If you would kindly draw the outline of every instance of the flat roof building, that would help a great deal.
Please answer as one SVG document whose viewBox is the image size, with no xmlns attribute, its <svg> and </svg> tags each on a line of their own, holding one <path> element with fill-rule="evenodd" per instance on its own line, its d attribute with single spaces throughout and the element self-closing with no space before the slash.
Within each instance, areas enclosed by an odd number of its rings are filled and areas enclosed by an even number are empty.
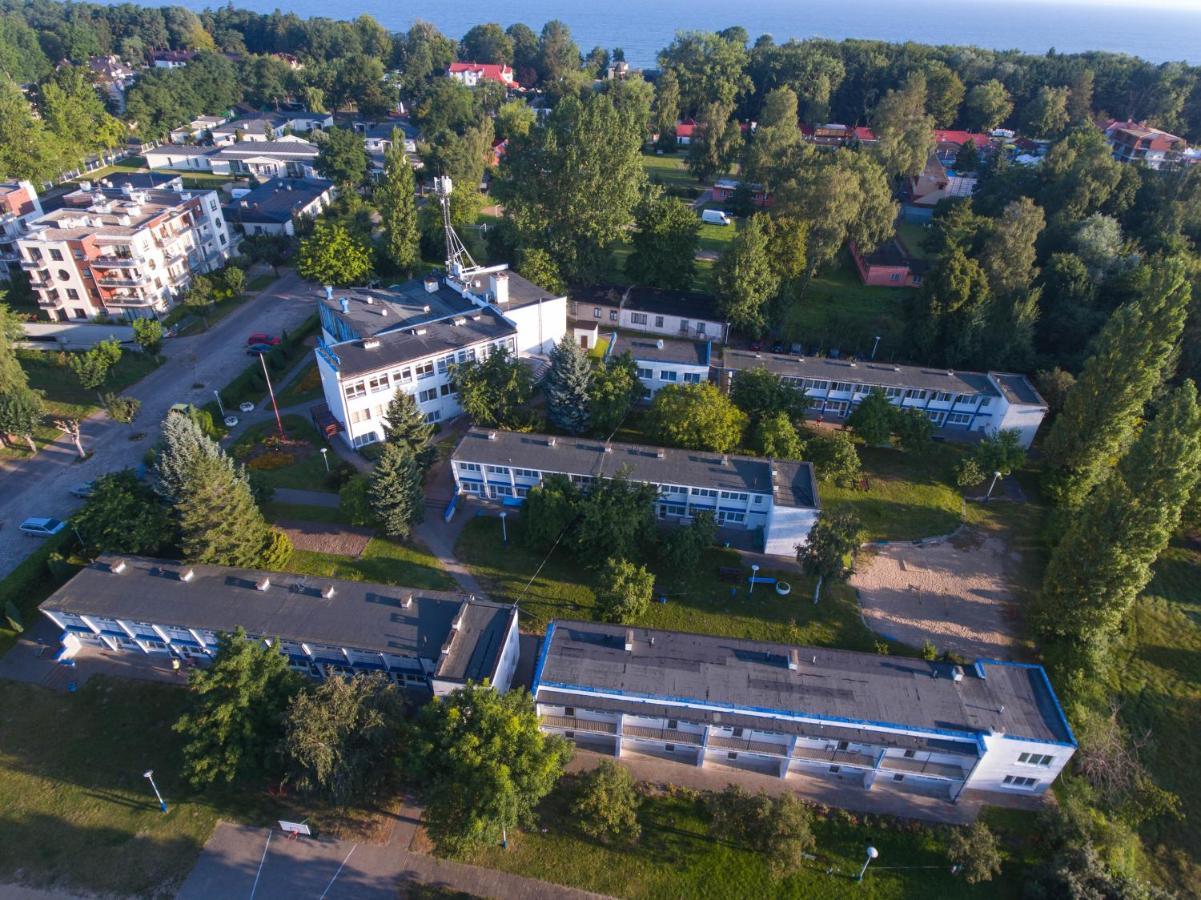
<svg viewBox="0 0 1201 900">
<path fill-rule="evenodd" d="M 376 670 L 409 687 L 424 686 L 441 695 L 468 681 L 488 681 L 502 691 L 507 690 L 518 658 L 517 608 L 459 595 L 398 586 L 133 557 L 102 555 L 40 605 L 41 612 L 63 630 L 61 658 L 68 658 L 88 643 L 111 651 L 207 660 L 215 651 L 217 635 L 240 628 L 287 655 L 292 667 L 315 678 Z"/>
<path fill-rule="evenodd" d="M 793 557 L 797 546 L 805 543 L 820 509 L 813 465 L 807 463 L 606 441 L 588 438 L 521 433 L 472 428 L 462 439 L 451 456 L 457 492 L 500 502 L 519 502 L 548 476 L 561 474 L 584 489 L 599 480 L 623 474 L 632 481 L 649 484 L 657 489 L 656 517 L 667 522 L 687 522 L 700 511 L 711 512 L 720 526 L 762 531 L 765 553 Z"/>
<path fill-rule="evenodd" d="M 697 292 L 668 290 L 636 285 L 631 286 L 599 285 L 571 291 L 570 313 L 577 337 L 583 337 L 585 332 L 593 333 L 588 346 L 594 346 L 596 333 L 617 328 L 669 337 L 724 343 L 728 337 L 729 325 L 712 295 Z"/>
<path fill-rule="evenodd" d="M 998 793 L 1044 793 L 1075 751 L 1076 741 L 1044 671 L 1037 665 L 981 660 L 963 667 L 908 658 L 586 622 L 554 621 L 549 627 L 536 664 L 532 689 L 543 729 L 619 755 L 626 750 L 648 752 L 698 766 L 714 761 L 778 775 L 800 774 L 848 781 L 869 789 L 877 779 L 955 800 L 965 788 Z"/>
<path fill-rule="evenodd" d="M 627 333 L 613 333 L 605 353 L 606 360 L 629 352 L 637 367 L 637 375 L 645 391 L 645 398 L 650 399 L 663 388 L 675 384 L 695 384 L 709 380 L 713 344 L 708 341 L 694 341 L 659 338 Z"/>
<path fill-rule="evenodd" d="M 295 235 L 295 222 L 302 218 L 314 218 L 326 209 L 335 197 L 336 189 L 332 182 L 321 179 L 274 178 L 237 197 L 224 208 L 227 222 L 240 226 L 246 235 Z"/>
</svg>

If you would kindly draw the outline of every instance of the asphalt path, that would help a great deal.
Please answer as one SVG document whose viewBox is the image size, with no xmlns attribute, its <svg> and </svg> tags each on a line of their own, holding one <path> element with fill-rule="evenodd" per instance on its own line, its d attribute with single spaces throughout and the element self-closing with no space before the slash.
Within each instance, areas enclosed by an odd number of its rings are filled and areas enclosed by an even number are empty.
<svg viewBox="0 0 1201 900">
<path fill-rule="evenodd" d="M 283 329 L 293 330 L 315 311 L 321 289 L 289 272 L 201 335 L 166 340 L 163 351 L 167 358 L 163 365 L 123 393 L 141 400 L 141 409 L 133 428 L 110 421 L 103 413 L 94 414 L 82 423 L 83 448 L 93 455 L 81 461 L 71 440 L 65 435 L 30 459 L 0 461 L 0 578 L 7 574 L 37 546 L 36 540 L 20 533 L 19 524 L 30 516 L 67 517 L 83 503 L 69 493 L 73 486 L 122 468 L 136 466 L 158 438 L 159 424 L 173 404 L 190 402 L 201 405 L 213 399 L 213 391 L 223 387 L 254 360 L 246 354 L 245 336 L 260 330 L 278 335 Z M 142 439 L 130 440 L 133 433 L 144 433 Z"/>
</svg>

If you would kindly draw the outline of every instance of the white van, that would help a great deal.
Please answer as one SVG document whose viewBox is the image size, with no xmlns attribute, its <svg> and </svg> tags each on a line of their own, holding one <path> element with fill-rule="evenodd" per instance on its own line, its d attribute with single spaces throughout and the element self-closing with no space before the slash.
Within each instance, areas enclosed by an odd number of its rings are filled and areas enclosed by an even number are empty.
<svg viewBox="0 0 1201 900">
<path fill-rule="evenodd" d="M 704 209 L 701 215 L 702 221 L 707 224 L 726 226 L 732 224 L 732 219 L 724 211 L 712 209 Z"/>
</svg>

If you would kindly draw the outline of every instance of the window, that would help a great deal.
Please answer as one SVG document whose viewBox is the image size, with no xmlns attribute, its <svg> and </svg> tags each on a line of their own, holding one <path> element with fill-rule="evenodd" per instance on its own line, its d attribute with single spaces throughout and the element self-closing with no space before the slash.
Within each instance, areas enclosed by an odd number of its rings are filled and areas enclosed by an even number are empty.
<svg viewBox="0 0 1201 900">
<path fill-rule="evenodd" d="M 57 270 L 57 276 L 59 280 L 64 281 L 69 280 L 70 276 L 67 270 L 63 269 Z"/>
<path fill-rule="evenodd" d="M 947 424 L 952 425 L 964 425 L 969 424 L 972 418 L 971 414 L 965 413 L 950 413 L 947 417 Z"/>
<path fill-rule="evenodd" d="M 905 392 L 906 399 L 925 400 L 929 393 L 925 390 L 910 389 Z"/>
<path fill-rule="evenodd" d="M 741 512 L 735 512 L 719 511 L 717 519 L 720 524 L 729 523 L 743 523 L 745 520 L 745 514 Z"/>
<path fill-rule="evenodd" d="M 831 385 L 831 390 L 838 392 L 844 392 L 849 393 L 852 389 L 852 385 L 849 383 L 836 382 Z"/>
<path fill-rule="evenodd" d="M 366 392 L 365 384 L 362 380 L 347 385 L 345 389 L 345 395 L 347 399 L 352 399 L 365 396 Z"/>
<path fill-rule="evenodd" d="M 664 317 L 660 315 L 655 317 L 655 327 L 660 328 L 664 327 Z"/>
<path fill-rule="evenodd" d="M 365 434 L 353 438 L 353 444 L 355 447 L 359 447 L 376 442 L 379 438 L 374 430 Z"/>
<path fill-rule="evenodd" d="M 618 310 L 614 309 L 609 311 L 609 318 L 611 322 L 617 322 L 619 317 Z"/>
<path fill-rule="evenodd" d="M 737 492 L 721 491 L 719 496 L 723 499 L 727 499 L 739 501 L 746 501 L 749 494 Z"/>
<path fill-rule="evenodd" d="M 601 310 L 599 306 L 594 308 L 593 313 L 594 318 L 599 319 L 601 318 Z"/>
<path fill-rule="evenodd" d="M 673 370 L 661 370 L 659 374 L 660 381 L 675 382 L 678 380 L 678 373 Z"/>
<path fill-rule="evenodd" d="M 894 273 L 889 275 L 889 280 L 893 282 L 899 282 L 901 279 L 901 275 Z"/>
<path fill-rule="evenodd" d="M 713 489 L 692 488 L 690 492 L 693 496 L 710 497 L 716 498 L 718 495 L 718 491 Z"/>
<path fill-rule="evenodd" d="M 695 384 L 699 384 L 701 379 L 700 373 L 684 373 L 683 378 L 684 383 Z"/>
<path fill-rule="evenodd" d="M 369 392 L 380 392 L 388 389 L 390 384 L 388 375 L 384 372 L 368 379 L 367 385 Z"/>
<path fill-rule="evenodd" d="M 461 462 L 457 464 L 460 471 L 469 472 L 478 472 L 480 469 L 480 465 L 475 463 L 465 462 Z"/>
<path fill-rule="evenodd" d="M 892 399 L 900 397 L 902 394 L 902 389 L 895 387 L 886 387 L 884 390 L 884 394 L 887 398 Z"/>
<path fill-rule="evenodd" d="M 689 320 L 685 319 L 680 319 L 680 332 L 685 333 L 689 330 Z"/>
<path fill-rule="evenodd" d="M 979 408 L 982 409 L 986 408 L 990 406 L 992 402 L 992 397 L 984 397 L 979 404 Z"/>
<path fill-rule="evenodd" d="M 437 399 L 437 388 L 429 388 L 418 393 L 418 402 L 427 402 Z"/>
<path fill-rule="evenodd" d="M 637 376 L 639 379 L 652 380 L 654 375 L 653 370 L 639 367 L 637 370 Z"/>
<path fill-rule="evenodd" d="M 413 376 L 410 368 L 406 367 L 393 374 L 393 379 L 406 383 L 412 381 Z"/>
<path fill-rule="evenodd" d="M 573 707 L 565 707 L 564 712 L 565 716 L 570 717 L 574 717 L 576 714 L 576 709 Z"/>
<path fill-rule="evenodd" d="M 674 730 L 678 729 L 678 720 L 673 719 L 669 719 L 667 723 L 667 728 L 670 730 Z"/>
<path fill-rule="evenodd" d="M 947 392 L 935 392 L 933 399 L 933 402 L 947 402 L 951 400 L 951 394 Z"/>
<path fill-rule="evenodd" d="M 512 488 L 508 485 L 494 485 L 492 489 L 495 496 L 512 496 Z"/>
<path fill-rule="evenodd" d="M 915 751 L 911 749 L 905 750 L 903 754 L 904 758 L 911 759 L 915 758 Z"/>
<path fill-rule="evenodd" d="M 1029 765 L 1047 767 L 1053 762 L 1054 757 L 1050 755 L 1029 753 L 1021 753 L 1018 758 L 1018 763 Z"/>
<path fill-rule="evenodd" d="M 454 391 L 453 385 L 449 383 L 441 385 L 440 390 L 440 396 L 447 396 L 451 395 Z"/>
<path fill-rule="evenodd" d="M 728 760 L 736 760 L 738 757 L 738 752 L 728 752 L 727 757 Z"/>
<path fill-rule="evenodd" d="M 433 361 L 428 361 L 415 367 L 416 376 L 419 380 L 431 377 L 435 374 L 435 369 Z"/>
<path fill-rule="evenodd" d="M 1021 776 L 1006 775 L 1003 780 L 1004 785 L 1022 789 L 1030 789 L 1038 785 L 1038 780 L 1034 778 Z"/>
<path fill-rule="evenodd" d="M 507 467 L 492 465 L 486 465 L 486 471 L 490 474 L 495 474 L 507 476 L 509 475 L 509 468 Z"/>
<path fill-rule="evenodd" d="M 659 514 L 661 518 L 668 517 L 681 517 L 685 515 L 685 506 L 676 504 L 660 504 L 659 509 Z"/>
<path fill-rule="evenodd" d="M 350 420 L 352 424 L 358 424 L 370 420 L 371 416 L 371 411 L 368 409 L 363 409 L 359 410 L 355 410 L 350 412 Z"/>
<path fill-rule="evenodd" d="M 903 774 L 893 774 L 893 782 L 902 782 L 905 777 Z"/>
<path fill-rule="evenodd" d="M 698 336 L 702 336 L 706 334 L 706 323 L 702 322 L 698 322 L 696 325 L 696 333 Z"/>
<path fill-rule="evenodd" d="M 51 260 L 56 261 L 63 261 L 63 256 L 60 250 L 54 249 L 50 249 L 49 253 Z"/>
<path fill-rule="evenodd" d="M 631 320 L 632 324 L 645 325 L 648 323 L 648 316 L 644 313 L 631 313 Z"/>
<path fill-rule="evenodd" d="M 79 300 L 78 293 L 75 289 L 67 289 L 66 292 L 69 300 Z"/>
<path fill-rule="evenodd" d="M 755 505 L 762 505 L 764 501 L 764 497 L 761 495 L 756 495 L 754 499 Z"/>
<path fill-rule="evenodd" d="M 732 733 L 733 737 L 738 738 L 742 738 L 744 730 L 740 727 L 736 727 L 732 729 Z"/>
<path fill-rule="evenodd" d="M 519 468 L 515 468 L 514 473 L 516 477 L 527 478 L 537 480 L 540 476 L 538 471 L 534 470 Z"/>
<path fill-rule="evenodd" d="M 441 412 L 437 409 L 426 414 L 424 418 L 427 423 L 433 423 L 439 421 L 441 417 Z"/>
</svg>

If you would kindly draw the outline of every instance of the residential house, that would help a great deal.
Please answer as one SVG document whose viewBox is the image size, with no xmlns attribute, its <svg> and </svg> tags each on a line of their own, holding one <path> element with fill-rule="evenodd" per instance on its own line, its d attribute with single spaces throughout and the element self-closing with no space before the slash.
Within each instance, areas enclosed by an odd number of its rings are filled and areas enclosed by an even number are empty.
<svg viewBox="0 0 1201 900">
<path fill-rule="evenodd" d="M 965 433 L 994 434 L 1001 430 L 1017 429 L 1022 446 L 1028 448 L 1048 410 L 1046 403 L 1025 375 L 996 372 L 973 372 L 876 362 L 793 356 L 726 349 L 721 362 L 721 383 L 728 388 L 740 372 L 762 368 L 777 374 L 784 382 L 807 396 L 809 415 L 842 422 L 873 389 L 879 389 L 895 406 L 923 411 L 942 434 L 950 437 Z"/>
<path fill-rule="evenodd" d="M 578 621 L 551 621 L 535 668 L 532 691 L 543 731 L 568 737 L 579 746 L 620 756 L 631 751 L 702 768 L 712 763 L 787 779 L 802 776 L 849 788 L 958 800 L 964 791 L 995 798 L 1044 795 L 1075 752 L 1076 740 L 1044 670 L 1038 665 L 981 659 L 966 666 L 870 653 Z"/>
<path fill-rule="evenodd" d="M 963 175 L 951 175 L 935 153 L 931 153 L 922 172 L 907 179 L 903 194 L 903 214 L 907 222 L 927 222 L 932 220 L 934 211 L 939 202 L 946 199 L 962 199 L 972 197 L 978 180 L 973 176 Z"/>
<path fill-rule="evenodd" d="M 544 358 L 566 332 L 566 298 L 552 294 L 502 266 L 462 270 L 460 275 L 412 280 L 383 290 L 328 291 L 318 304 L 321 332 L 316 354 L 328 413 L 344 441 L 356 448 L 384 439 L 386 404 L 399 389 L 413 396 L 428 422 L 439 422 L 458 416 L 462 410 L 453 380 L 453 367 L 463 362 L 481 360 L 500 349 L 519 357 Z"/>
<path fill-rule="evenodd" d="M 291 112 L 275 112 L 244 116 L 221 123 L 209 129 L 213 143 L 220 146 L 243 142 L 275 142 L 288 133 L 295 135 L 333 127 L 334 121 L 332 114 L 304 111 Z"/>
<path fill-rule="evenodd" d="M 334 182 L 318 179 L 274 178 L 253 189 L 237 195 L 224 209 L 227 223 L 240 226 L 245 235 L 294 235 L 296 223 L 301 218 L 315 218 L 330 205 L 336 195 Z"/>
<path fill-rule="evenodd" d="M 651 485 L 656 489 L 655 516 L 667 524 L 689 523 L 698 512 L 712 513 L 718 525 L 738 531 L 762 533 L 764 553 L 795 558 L 796 547 L 805 543 L 820 511 L 814 470 L 810 463 L 622 443 L 597 439 L 510 432 L 473 428 L 464 436 L 452 455 L 452 469 L 458 493 L 500 502 L 518 502 L 549 475 L 563 475 L 584 490 L 597 481 L 621 474 L 631 481 Z"/>
<path fill-rule="evenodd" d="M 610 285 L 598 286 L 572 290 L 569 308 L 576 339 L 588 347 L 595 346 L 598 333 L 618 328 L 672 337 L 724 343 L 728 339 L 729 323 L 719 311 L 714 297 L 699 292 L 673 291 L 642 286 L 621 287 Z"/>
<path fill-rule="evenodd" d="M 249 638 L 283 654 L 293 670 L 316 679 L 378 672 L 401 687 L 443 696 L 468 682 L 487 682 L 503 693 L 510 685 L 519 655 L 518 608 L 451 593 L 337 579 L 104 554 L 88 565 L 40 605 L 41 612 L 61 630 L 58 659 L 69 660 L 87 645 L 116 654 L 182 659 L 204 666 L 216 653 L 219 636 L 243 628 Z"/>
<path fill-rule="evenodd" d="M 741 180 L 730 178 L 719 178 L 711 190 L 712 199 L 717 202 L 727 203 L 732 201 L 741 184 Z M 751 201 L 757 208 L 768 208 L 772 202 L 771 196 L 762 185 L 753 183 L 748 185 L 750 191 Z"/>
<path fill-rule="evenodd" d="M 617 80 L 624 80 L 629 76 L 630 70 L 629 64 L 624 59 L 611 62 L 606 69 L 606 80 L 612 81 Z"/>
<path fill-rule="evenodd" d="M 148 168 L 155 169 L 189 170 L 236 176 L 249 175 L 261 180 L 276 178 L 316 178 L 315 164 L 320 149 L 314 144 L 296 136 L 282 136 L 274 141 L 250 141 L 213 146 L 180 145 L 168 144 L 144 152 Z"/>
<path fill-rule="evenodd" d="M 1113 151 L 1114 158 L 1125 163 L 1139 162 L 1157 170 L 1166 165 L 1179 163 L 1188 145 L 1184 139 L 1145 124 L 1129 121 L 1109 120 L 1103 128 L 1107 140 Z"/>
<path fill-rule="evenodd" d="M 515 89 L 520 87 L 510 66 L 502 64 L 481 64 L 473 62 L 455 62 L 450 65 L 447 73 L 449 77 L 469 87 L 474 87 L 482 81 L 492 81 L 505 87 Z"/>
<path fill-rule="evenodd" d="M 193 119 L 184 127 L 175 129 L 169 132 L 169 140 L 173 143 L 186 143 L 192 141 L 211 141 L 211 129 L 219 127 L 229 121 L 229 117 L 225 115 L 201 115 Z"/>
<path fill-rule="evenodd" d="M 933 152 L 944 166 L 953 167 L 955 161 L 964 144 L 970 142 L 974 145 L 978 153 L 982 154 L 990 148 L 992 141 L 991 135 L 963 130 L 936 129 L 934 133 L 935 139 L 935 148 Z"/>
<path fill-rule="evenodd" d="M 157 50 L 152 53 L 152 63 L 154 68 L 165 69 L 174 69 L 183 67 L 197 55 L 195 51 L 187 50 Z"/>
<path fill-rule="evenodd" d="M 22 267 L 26 269 L 42 312 L 51 320 L 87 319 L 102 313 L 131 319 L 156 315 L 166 311 L 183 294 L 194 272 L 208 272 L 225 264 L 233 249 L 215 191 L 137 190 L 127 187 L 120 190 L 77 191 L 65 197 L 66 205 L 39 218 L 18 241 Z"/>
<path fill-rule="evenodd" d="M 88 62 L 89 71 L 96 86 L 102 90 L 118 113 L 125 113 L 126 93 L 136 80 L 137 76 L 136 70 L 126 64 L 116 55 L 89 57 Z"/>
<path fill-rule="evenodd" d="M 629 352 L 635 363 L 639 380 L 643 386 L 645 398 L 649 400 L 664 387 L 675 384 L 698 384 L 709 379 L 712 354 L 712 343 L 708 341 L 695 341 L 649 337 L 642 335 L 619 332 L 612 335 L 605 352 L 606 360 Z"/>
<path fill-rule="evenodd" d="M 912 256 L 901 238 L 895 236 L 870 253 L 862 254 L 855 242 L 851 242 L 849 248 L 862 282 L 866 285 L 880 287 L 902 287 L 907 288 L 920 286 L 929 267 L 926 260 Z"/>
<path fill-rule="evenodd" d="M 9 281 L 12 273 L 20 266 L 20 255 L 17 241 L 44 212 L 36 190 L 29 181 L 0 182 L 0 281 Z"/>
</svg>

